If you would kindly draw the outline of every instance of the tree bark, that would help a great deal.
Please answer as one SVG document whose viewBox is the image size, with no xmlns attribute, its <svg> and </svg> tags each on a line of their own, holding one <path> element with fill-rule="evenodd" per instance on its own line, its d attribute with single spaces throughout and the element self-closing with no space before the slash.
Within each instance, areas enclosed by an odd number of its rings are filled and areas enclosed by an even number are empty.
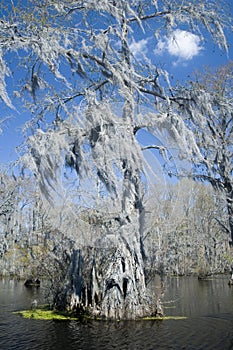
<svg viewBox="0 0 233 350">
<path fill-rule="evenodd" d="M 135 319 L 151 315 L 156 315 L 159 307 L 159 312 L 161 315 L 161 305 L 159 305 L 159 301 L 162 291 L 159 287 L 158 292 L 154 299 L 149 296 L 150 292 L 146 286 L 144 265 L 145 255 L 143 247 L 142 238 L 144 223 L 144 210 L 141 198 L 141 185 L 138 171 L 130 167 L 129 163 L 124 163 L 125 171 L 123 187 L 122 206 L 120 216 L 116 218 L 119 225 L 115 238 L 114 247 L 105 248 L 83 248 L 83 250 L 74 250 L 71 259 L 71 263 L 67 278 L 67 284 L 61 299 L 62 303 L 61 307 L 80 312 L 89 313 L 95 317 L 111 319 Z M 103 238 L 108 236 L 103 228 Z"/>
<path fill-rule="evenodd" d="M 71 262 L 67 277 L 67 283 L 61 296 L 56 306 L 57 308 L 75 311 L 79 314 L 86 313 L 94 317 L 105 319 L 135 319 L 150 315 L 156 315 L 158 302 L 161 295 L 158 293 L 157 297 L 153 300 L 149 296 L 149 292 L 146 287 L 145 280 L 145 276 L 143 266 L 143 262 L 140 249 L 140 242 L 134 240 L 130 246 L 129 242 L 131 237 L 120 239 L 119 246 L 113 249 L 87 248 L 80 250 L 74 250 L 71 257 Z"/>
</svg>

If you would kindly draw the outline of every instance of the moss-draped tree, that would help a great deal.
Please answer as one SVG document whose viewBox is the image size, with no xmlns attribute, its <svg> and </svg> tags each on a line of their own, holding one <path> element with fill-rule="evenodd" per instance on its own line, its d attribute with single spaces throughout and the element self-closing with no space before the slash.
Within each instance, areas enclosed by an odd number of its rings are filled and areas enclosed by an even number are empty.
<svg viewBox="0 0 233 350">
<path fill-rule="evenodd" d="M 80 242 L 81 225 L 72 226 L 72 236 L 74 243 L 63 291 L 55 302 L 57 307 L 75 309 L 86 308 L 93 314 L 105 317 L 132 319 L 157 312 L 156 301 L 151 300 L 146 284 L 144 266 L 145 254 L 143 243 L 144 212 L 143 197 L 145 189 L 143 151 L 137 140 L 139 130 L 144 129 L 156 135 L 158 129 L 166 129 L 171 138 L 176 139 L 185 153 L 194 154 L 199 152 L 193 134 L 186 128 L 181 116 L 185 112 L 184 95 L 174 97 L 167 72 L 163 70 L 155 59 L 155 63 L 146 58 L 139 60 L 133 55 L 132 43 L 138 32 L 153 36 L 156 43 L 161 34 L 171 36 L 175 28 L 180 25 L 198 35 L 211 37 L 222 49 L 227 49 L 224 28 L 226 21 L 224 2 L 197 0 L 193 2 L 184 0 L 180 1 L 132 0 L 126 1 L 100 0 L 56 0 L 28 1 L 20 3 L 2 1 L 2 18 L 0 22 L 0 60 L 1 68 L 0 91 L 1 98 L 10 107 L 14 106 L 11 97 L 7 92 L 6 77 L 18 62 L 21 77 L 19 86 L 14 86 L 15 94 L 28 105 L 31 103 L 32 118 L 27 130 L 28 135 L 24 160 L 37 179 L 43 196 L 54 210 L 58 210 L 64 202 L 67 191 L 64 184 L 68 180 L 63 174 L 65 165 L 74 169 L 71 178 L 83 192 L 92 186 L 95 179 L 99 184 L 97 194 L 101 191 L 109 209 L 108 220 L 103 219 L 97 228 L 98 234 L 86 237 L 86 249 L 82 249 Z M 74 222 L 74 208 L 71 204 L 66 210 L 67 222 Z M 63 233 L 70 232 L 69 223 L 65 229 L 63 221 Z M 98 199 L 91 203 L 98 212 Z M 83 196 L 72 200 L 80 205 Z M 164 151 L 160 145 L 150 145 L 154 148 Z M 143 106 L 149 108 L 151 112 L 143 112 Z"/>
</svg>

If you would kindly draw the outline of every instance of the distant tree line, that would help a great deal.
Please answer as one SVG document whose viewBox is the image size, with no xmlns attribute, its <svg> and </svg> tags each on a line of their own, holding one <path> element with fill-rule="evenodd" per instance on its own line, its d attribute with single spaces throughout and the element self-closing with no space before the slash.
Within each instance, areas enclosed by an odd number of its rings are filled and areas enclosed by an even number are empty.
<svg viewBox="0 0 233 350">
<path fill-rule="evenodd" d="M 145 202 L 145 229 L 143 238 L 145 249 L 147 275 L 148 279 L 152 273 L 181 275 L 222 273 L 230 269 L 230 258 L 231 254 L 228 243 L 228 235 L 221 227 L 228 224 L 228 216 L 226 204 L 222 193 L 213 189 L 206 184 L 199 184 L 191 180 L 186 179 L 174 184 L 166 185 L 165 187 L 155 186 Z M 85 245 L 93 249 L 98 247 L 96 240 L 97 235 L 102 236 L 104 229 L 107 235 L 108 228 L 113 227 L 114 213 L 108 214 L 104 212 L 104 208 L 99 212 L 90 208 L 81 208 L 77 204 L 77 224 L 80 229 L 73 228 L 74 232 L 68 237 L 58 230 L 53 227 L 53 218 L 44 206 L 38 195 L 38 190 L 29 178 L 10 176 L 5 172 L 1 172 L 0 252 L 1 256 L 0 263 L 2 275 L 10 275 L 25 278 L 29 275 L 50 280 L 52 295 L 58 293 L 55 289 L 59 279 L 65 278 L 65 273 L 71 254 L 73 240 L 79 234 L 79 244 L 80 250 Z M 85 237 L 89 237 L 89 241 L 82 239 L 82 230 L 85 230 Z M 109 242 L 106 242 L 106 250 L 109 246 Z M 95 244 L 93 244 L 93 234 L 95 238 Z"/>
</svg>

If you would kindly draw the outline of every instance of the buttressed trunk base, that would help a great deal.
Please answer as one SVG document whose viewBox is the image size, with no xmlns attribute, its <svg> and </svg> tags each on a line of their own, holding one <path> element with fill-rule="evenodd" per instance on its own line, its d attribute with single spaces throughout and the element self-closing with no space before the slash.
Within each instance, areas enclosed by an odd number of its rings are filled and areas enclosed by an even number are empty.
<svg viewBox="0 0 233 350">
<path fill-rule="evenodd" d="M 86 248 L 82 250 L 74 250 L 71 257 L 71 262 L 67 277 L 67 283 L 62 296 L 56 307 L 77 312 L 79 314 L 88 314 L 94 318 L 121 320 L 119 319 L 135 319 L 151 315 L 155 316 L 159 312 L 161 315 L 161 308 L 159 304 L 159 300 L 161 296 L 161 289 L 158 288 L 157 294 L 155 298 L 150 297 L 145 284 L 145 278 L 140 259 L 135 251 L 130 250 L 124 243 L 119 248 L 109 249 Z"/>
</svg>

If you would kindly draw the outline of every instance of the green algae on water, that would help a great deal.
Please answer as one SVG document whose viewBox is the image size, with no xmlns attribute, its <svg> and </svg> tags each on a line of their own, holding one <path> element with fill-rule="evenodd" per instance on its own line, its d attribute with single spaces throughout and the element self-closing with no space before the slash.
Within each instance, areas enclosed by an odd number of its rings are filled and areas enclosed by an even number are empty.
<svg viewBox="0 0 233 350">
<path fill-rule="evenodd" d="M 75 320 L 79 320 L 79 318 L 74 316 L 74 315 L 68 313 L 56 311 L 57 310 L 51 310 L 43 308 L 37 308 L 39 309 L 31 310 L 24 310 L 16 312 L 13 314 L 18 314 L 27 319 L 44 320 L 53 320 L 64 321 Z"/>
<path fill-rule="evenodd" d="M 74 314 L 68 312 L 64 312 L 55 310 L 48 309 L 50 308 L 46 306 L 42 306 L 39 308 L 14 312 L 14 314 L 18 314 L 22 316 L 22 317 L 26 319 L 43 320 L 52 320 L 63 321 L 80 320 L 80 317 L 74 315 Z M 188 318 L 185 316 L 152 316 L 150 317 L 145 317 L 140 319 L 140 320 L 151 321 L 157 320 L 161 321 L 166 320 L 183 320 Z M 82 318 L 92 319 L 91 318 L 91 317 L 87 315 L 83 315 Z M 102 318 L 98 319 L 96 318 L 92 318 L 95 320 L 103 320 Z"/>
<path fill-rule="evenodd" d="M 183 320 L 188 318 L 185 316 L 155 316 L 153 317 L 146 317 L 142 319 L 145 320 L 149 320 L 147 321 L 154 320 Z"/>
</svg>

